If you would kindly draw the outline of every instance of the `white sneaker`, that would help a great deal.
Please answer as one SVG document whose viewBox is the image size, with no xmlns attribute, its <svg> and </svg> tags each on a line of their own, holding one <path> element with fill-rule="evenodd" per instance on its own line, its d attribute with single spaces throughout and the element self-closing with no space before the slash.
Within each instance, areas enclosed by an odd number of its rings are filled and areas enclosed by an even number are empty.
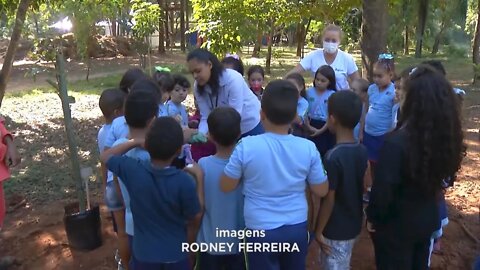
<svg viewBox="0 0 480 270">
<path fill-rule="evenodd" d="M 117 249 L 115 253 L 115 256 L 114 257 L 116 262 L 119 263 L 121 259 L 119 254 L 119 250 Z"/>
<path fill-rule="evenodd" d="M 125 267 L 122 265 L 121 260 L 118 264 L 118 268 L 116 269 L 121 270 L 125 270 Z"/>
</svg>

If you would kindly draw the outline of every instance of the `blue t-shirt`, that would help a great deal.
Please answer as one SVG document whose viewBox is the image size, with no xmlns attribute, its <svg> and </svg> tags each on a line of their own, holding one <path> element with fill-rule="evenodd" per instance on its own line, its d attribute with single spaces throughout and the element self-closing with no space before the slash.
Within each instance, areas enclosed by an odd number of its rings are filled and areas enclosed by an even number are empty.
<svg viewBox="0 0 480 270">
<path fill-rule="evenodd" d="M 108 133 L 106 136 L 106 138 L 104 146 L 105 147 L 111 148 L 116 141 L 121 138 L 127 138 L 129 133 L 129 128 L 127 124 L 124 116 L 123 116 L 115 118 L 112 123 Z"/>
<path fill-rule="evenodd" d="M 182 118 L 182 120 L 180 124 L 185 127 L 186 126 L 188 126 L 188 115 L 186 109 L 186 107 L 182 104 L 177 104 L 170 100 L 166 103 L 166 107 L 167 115 L 170 116 L 175 117 L 176 115 L 180 115 Z"/>
<path fill-rule="evenodd" d="M 137 160 L 126 156 L 112 156 L 107 163 L 107 167 L 122 179 L 131 197 L 131 207 L 134 214 L 133 218 L 135 223 L 135 235 L 133 239 L 133 252 L 139 261 L 150 263 L 159 263 L 176 262 L 186 259 L 188 254 L 182 252 L 182 243 L 187 243 L 187 221 L 193 218 L 200 210 L 199 200 L 196 191 L 195 183 L 191 176 L 184 172 L 173 167 L 160 169 L 153 167 L 150 162 Z"/>
<path fill-rule="evenodd" d="M 169 116 L 167 110 L 167 106 L 164 104 L 159 104 L 158 107 L 159 107 L 158 110 L 158 115 L 156 116 L 161 117 Z"/>
<path fill-rule="evenodd" d="M 297 113 L 300 118 L 301 118 L 302 122 L 304 121 L 304 117 L 306 116 L 308 112 L 309 104 L 307 100 L 305 98 L 301 97 L 300 97 L 297 104 Z"/>
<path fill-rule="evenodd" d="M 109 133 L 112 125 L 110 124 L 104 124 L 100 129 L 98 133 L 97 140 L 99 153 L 101 153 L 104 151 L 105 145 L 106 140 Z"/>
<path fill-rule="evenodd" d="M 309 105 L 309 114 L 308 114 L 311 119 L 316 120 L 326 121 L 328 117 L 328 99 L 335 91 L 331 90 L 327 90 L 320 94 L 316 90 L 313 86 L 307 90 L 307 98 Z"/>
<path fill-rule="evenodd" d="M 270 230 L 286 225 L 293 225 L 307 221 L 307 203 L 305 191 L 307 181 L 311 184 L 320 184 L 326 181 L 327 177 L 318 151 L 314 143 L 306 139 L 290 135 L 283 135 L 271 133 L 266 133 L 261 135 L 244 137 L 236 147 L 224 171 L 227 176 L 236 179 L 243 179 L 243 192 L 245 197 L 244 212 L 246 226 L 251 229 Z"/>
<path fill-rule="evenodd" d="M 373 84 L 368 88 L 369 104 L 369 109 L 367 115 L 366 114 L 365 130 L 369 135 L 376 136 L 380 136 L 385 134 L 391 130 L 392 124 L 392 109 L 394 104 L 395 92 L 394 84 L 390 83 L 384 91 L 380 91 L 377 85 Z"/>
<path fill-rule="evenodd" d="M 209 252 L 209 254 L 216 255 L 221 255 L 237 253 L 240 240 L 237 238 L 216 237 L 216 229 L 221 230 L 243 230 L 245 226 L 243 214 L 243 198 L 242 189 L 238 188 L 231 192 L 225 193 L 220 190 L 220 178 L 229 159 L 221 159 L 213 155 L 207 157 L 201 158 L 198 163 L 204 173 L 205 212 L 203 216 L 202 223 L 197 236 L 197 242 L 202 243 L 234 243 L 232 253 L 226 252 Z"/>
<path fill-rule="evenodd" d="M 125 208 L 125 228 L 127 234 L 133 236 L 134 234 L 134 224 L 132 212 L 130 204 L 130 197 L 127 189 L 120 176 L 118 179 L 121 190 Z M 134 159 L 139 160 L 146 161 L 150 161 L 150 156 L 148 152 L 144 149 L 140 148 L 133 148 L 124 155 Z M 123 143 L 127 142 L 129 140 L 126 138 L 121 138 L 115 142 L 113 146 L 116 146 Z"/>
<path fill-rule="evenodd" d="M 122 138 L 127 138 L 129 133 L 129 128 L 127 124 L 124 116 L 122 116 L 115 119 L 114 119 L 108 132 L 106 136 L 105 142 L 103 147 L 105 148 L 106 147 L 111 148 L 116 141 Z M 113 181 L 113 174 L 111 171 L 107 171 L 107 183 Z"/>
</svg>

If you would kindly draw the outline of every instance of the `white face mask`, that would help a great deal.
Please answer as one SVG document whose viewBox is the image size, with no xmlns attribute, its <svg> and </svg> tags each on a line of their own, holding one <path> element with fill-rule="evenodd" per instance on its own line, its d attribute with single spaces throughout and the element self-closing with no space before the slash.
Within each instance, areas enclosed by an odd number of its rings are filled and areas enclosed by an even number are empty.
<svg viewBox="0 0 480 270">
<path fill-rule="evenodd" d="M 324 41 L 323 43 L 323 47 L 324 51 L 330 54 L 332 54 L 336 53 L 338 49 L 339 43 L 328 42 Z"/>
</svg>

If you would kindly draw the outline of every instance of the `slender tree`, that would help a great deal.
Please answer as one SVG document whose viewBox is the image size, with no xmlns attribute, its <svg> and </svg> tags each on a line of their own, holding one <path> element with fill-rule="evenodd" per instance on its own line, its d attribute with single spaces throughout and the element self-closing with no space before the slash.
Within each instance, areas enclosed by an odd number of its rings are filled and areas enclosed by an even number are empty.
<svg viewBox="0 0 480 270">
<path fill-rule="evenodd" d="M 426 26 L 428 11 L 429 0 L 418 0 L 418 22 L 416 32 L 416 44 L 415 57 L 417 58 L 421 58 L 422 56 L 422 52 L 424 37 L 425 30 Z"/>
<path fill-rule="evenodd" d="M 473 45 L 473 54 L 474 74 L 474 84 L 479 84 L 480 80 L 480 0 L 478 0 L 477 7 L 477 19 L 476 28 Z"/>
<path fill-rule="evenodd" d="M 8 81 L 12 68 L 14 60 L 15 53 L 19 43 L 21 36 L 27 12 L 30 4 L 30 0 L 20 0 L 17 10 L 13 29 L 9 44 L 5 55 L 3 64 L 2 68 L 0 72 L 0 108 L 2 103 L 5 93 Z"/>
</svg>

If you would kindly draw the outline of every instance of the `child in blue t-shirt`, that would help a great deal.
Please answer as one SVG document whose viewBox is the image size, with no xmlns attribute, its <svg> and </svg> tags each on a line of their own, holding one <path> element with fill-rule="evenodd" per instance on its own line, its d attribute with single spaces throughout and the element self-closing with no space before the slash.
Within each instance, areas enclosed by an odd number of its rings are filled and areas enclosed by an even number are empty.
<svg viewBox="0 0 480 270">
<path fill-rule="evenodd" d="M 325 65 L 322 66 L 316 71 L 313 83 L 313 87 L 307 90 L 307 98 L 309 105 L 309 109 L 307 126 L 311 132 L 311 139 L 315 144 L 322 157 L 323 157 L 328 150 L 332 148 L 335 143 L 335 139 L 332 133 L 328 129 L 326 124 L 328 116 L 328 99 L 336 90 L 336 81 L 335 72 L 332 67 Z"/>
<path fill-rule="evenodd" d="M 182 103 L 186 98 L 188 94 L 189 89 L 191 85 L 187 78 L 179 74 L 173 75 L 174 84 L 174 88 L 169 92 L 170 98 L 166 103 L 166 111 L 167 115 L 175 118 L 181 125 L 184 128 L 188 127 L 188 116 L 186 108 Z"/>
<path fill-rule="evenodd" d="M 129 139 L 144 139 L 148 130 L 150 123 L 156 118 L 158 106 L 153 95 L 143 91 L 139 91 L 134 88 L 132 89 L 125 102 L 125 119 L 129 129 Z M 124 228 L 127 235 L 129 244 L 128 249 L 131 254 L 132 248 L 132 243 L 134 235 L 134 228 L 133 215 L 130 203 L 130 195 L 121 177 L 115 177 L 114 182 L 121 191 L 121 196 L 123 199 L 123 204 L 125 207 L 123 223 L 121 227 Z M 148 152 L 141 148 L 137 147 L 129 151 L 124 155 L 137 160 L 150 161 L 150 156 Z M 112 145 L 114 147 L 128 141 L 128 138 L 120 138 Z"/>
<path fill-rule="evenodd" d="M 308 102 L 306 98 L 306 92 L 305 81 L 302 75 L 298 73 L 292 73 L 287 75 L 285 79 L 293 83 L 299 91 L 299 95 L 297 107 L 297 116 L 294 121 L 292 125 L 292 132 L 295 136 L 306 137 L 304 125 L 305 118 L 307 115 L 309 106 Z"/>
<path fill-rule="evenodd" d="M 99 106 L 104 118 L 105 123 L 100 129 L 98 133 L 97 139 L 99 154 L 100 154 L 104 151 L 105 147 L 106 138 L 110 131 L 113 121 L 117 118 L 123 116 L 123 106 L 126 95 L 126 93 L 118 89 L 107 89 L 102 92 L 99 101 Z M 116 211 L 123 211 L 123 203 L 113 183 L 113 177 L 108 177 L 108 171 L 103 163 L 101 165 L 102 185 L 102 189 L 104 193 L 104 200 L 108 209 L 111 213 L 114 232 L 118 233 L 117 224 L 114 213 Z M 117 253 L 115 257 L 118 263 L 120 263 L 120 255 L 117 249 Z"/>
<path fill-rule="evenodd" d="M 182 253 L 182 243 L 187 243 L 187 227 L 201 219 L 201 196 L 203 185 L 202 175 L 198 168 L 191 169 L 196 178 L 196 184 L 190 175 L 171 166 L 172 161 L 179 155 L 183 142 L 183 133 L 181 127 L 172 117 L 162 117 L 155 120 L 148 131 L 145 139 L 134 138 L 124 143 L 107 150 L 101 155 L 101 159 L 113 173 L 119 176 L 130 196 L 130 204 L 133 215 L 134 226 L 133 249 L 131 269 L 190 269 L 187 253 Z M 123 155 L 129 151 L 139 147 L 144 147 L 148 152 L 151 158 L 151 162 L 139 160 Z"/>
<path fill-rule="evenodd" d="M 394 75 L 394 62 L 393 57 L 389 54 L 382 54 L 374 65 L 373 72 L 374 83 L 368 89 L 368 99 L 369 105 L 365 121 L 365 127 L 363 139 L 363 143 L 367 148 L 371 165 L 372 165 L 377 161 L 379 151 L 384 142 L 385 136 L 391 130 L 392 124 L 392 112 L 394 104 L 395 94 L 395 88 L 392 82 Z"/>
<path fill-rule="evenodd" d="M 293 84 L 285 80 L 276 80 L 268 83 L 261 102 L 261 117 L 266 133 L 261 135 L 244 137 L 237 145 L 226 166 L 220 182 L 221 188 L 225 193 L 235 190 L 242 180 L 244 199 L 244 214 L 246 228 L 252 233 L 247 236 L 243 251 L 249 251 L 254 245 L 266 247 L 259 252 L 247 252 L 248 262 L 250 270 L 289 269 L 305 269 L 308 240 L 307 223 L 307 203 L 305 192 L 308 183 L 312 193 L 319 197 L 324 196 L 328 190 L 328 182 L 319 153 L 313 143 L 308 140 L 289 134 L 290 125 L 297 115 L 298 91 Z M 290 247 L 278 249 L 277 243 L 286 243 Z M 268 251 L 267 247 L 278 252 Z"/>
<path fill-rule="evenodd" d="M 224 269 L 228 270 L 233 269 L 245 269 L 245 262 L 243 253 L 239 251 L 239 244 L 241 240 L 236 237 L 217 237 L 216 231 L 221 230 L 236 231 L 240 231 L 245 228 L 243 214 L 243 196 L 241 188 L 229 193 L 225 193 L 220 190 L 220 177 L 224 170 L 239 138 L 241 134 L 240 127 L 241 116 L 237 111 L 232 108 L 226 107 L 215 108 L 210 114 L 207 121 L 209 129 L 209 138 L 215 145 L 217 151 L 215 155 L 201 158 L 198 163 L 204 174 L 204 183 L 205 213 L 197 238 L 197 243 L 204 243 L 212 244 L 221 243 L 228 243 L 233 244 L 233 249 L 225 252 L 216 252 L 212 251 L 199 253 L 197 263 L 199 269 L 220 270 Z"/>
</svg>

